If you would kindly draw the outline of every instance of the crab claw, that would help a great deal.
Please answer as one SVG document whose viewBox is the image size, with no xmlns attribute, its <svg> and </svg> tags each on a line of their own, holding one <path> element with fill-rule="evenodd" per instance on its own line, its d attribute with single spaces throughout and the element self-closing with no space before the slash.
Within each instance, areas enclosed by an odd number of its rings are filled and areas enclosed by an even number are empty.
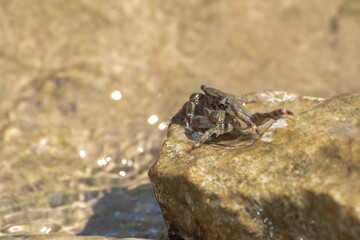
<svg viewBox="0 0 360 240">
<path fill-rule="evenodd" d="M 284 116 L 286 114 L 290 115 L 294 115 L 295 114 L 291 111 L 286 109 L 281 109 L 281 112 Z"/>
<path fill-rule="evenodd" d="M 195 149 L 200 147 L 201 145 L 201 144 L 197 142 L 198 143 L 193 144 L 187 151 L 189 153 L 190 153 Z"/>
</svg>

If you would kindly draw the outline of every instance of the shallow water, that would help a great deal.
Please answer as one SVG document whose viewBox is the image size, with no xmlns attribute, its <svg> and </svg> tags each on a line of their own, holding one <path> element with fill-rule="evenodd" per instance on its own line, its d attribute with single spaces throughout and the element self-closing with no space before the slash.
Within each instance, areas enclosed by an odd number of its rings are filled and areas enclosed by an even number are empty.
<svg viewBox="0 0 360 240">
<path fill-rule="evenodd" d="M 93 84 L 69 77 L 61 79 L 57 78 L 37 79 L 30 81 L 24 88 L 25 93 L 13 101 L 4 102 L 10 105 L 9 110 L 2 108 L 6 117 L 2 119 L 3 127 L 3 142 L 1 154 L 2 169 L 0 171 L 1 184 L 0 232 L 4 235 L 22 235 L 61 232 L 69 232 L 75 234 L 105 235 L 121 237 L 155 237 L 164 227 L 162 217 L 147 177 L 147 169 L 158 153 L 165 130 L 160 121 L 164 119 L 148 121 L 153 112 L 149 108 L 141 112 L 142 102 L 135 105 L 131 104 L 131 93 L 102 83 L 97 82 L 101 89 Z M 123 92 L 121 99 L 113 98 L 111 92 L 119 89 Z M 83 84 L 79 90 L 78 84 Z"/>
</svg>

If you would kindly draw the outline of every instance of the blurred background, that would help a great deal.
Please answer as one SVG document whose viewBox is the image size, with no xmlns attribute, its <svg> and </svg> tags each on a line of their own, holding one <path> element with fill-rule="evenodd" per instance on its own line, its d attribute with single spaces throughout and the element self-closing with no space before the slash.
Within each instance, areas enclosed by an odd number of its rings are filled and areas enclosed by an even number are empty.
<svg viewBox="0 0 360 240">
<path fill-rule="evenodd" d="M 341 93 L 360 90 L 360 0 L 279 0 L 273 1 L 251 0 L 193 0 L 189 1 L 143 0 L 122 1 L 118 0 L 97 1 L 83 0 L 0 0 L 0 239 L 10 236 L 20 238 L 35 234 L 47 234 L 61 232 L 83 235 L 105 235 L 119 237 L 157 238 L 165 226 L 146 173 L 158 154 L 166 133 L 167 123 L 193 92 L 199 92 L 201 84 L 206 84 L 237 95 L 264 90 L 280 90 L 298 94 L 325 98 Z"/>
</svg>

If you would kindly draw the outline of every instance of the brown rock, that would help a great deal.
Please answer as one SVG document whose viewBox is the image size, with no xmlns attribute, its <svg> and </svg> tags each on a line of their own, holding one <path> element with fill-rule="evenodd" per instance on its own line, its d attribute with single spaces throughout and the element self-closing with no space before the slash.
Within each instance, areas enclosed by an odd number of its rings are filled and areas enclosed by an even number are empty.
<svg viewBox="0 0 360 240">
<path fill-rule="evenodd" d="M 279 107 L 284 107 L 295 112 L 296 116 L 283 118 L 262 127 L 265 133 L 261 138 L 254 134 L 243 138 L 223 139 L 220 146 L 214 141 L 190 152 L 186 151 L 193 145 L 193 140 L 185 136 L 183 126 L 174 124 L 169 128 L 168 137 L 163 146 L 160 156 L 149 172 L 159 203 L 168 226 L 179 231 L 180 235 L 190 239 L 358 239 L 360 235 L 360 93 L 343 94 L 326 100 L 307 97 L 300 97 L 280 92 L 264 92 L 246 96 L 256 102 L 247 106 L 252 111 L 267 111 Z"/>
</svg>

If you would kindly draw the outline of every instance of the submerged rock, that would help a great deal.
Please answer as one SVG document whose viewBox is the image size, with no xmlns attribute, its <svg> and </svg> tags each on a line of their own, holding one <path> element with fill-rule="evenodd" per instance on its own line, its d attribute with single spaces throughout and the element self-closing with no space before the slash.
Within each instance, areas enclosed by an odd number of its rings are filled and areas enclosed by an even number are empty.
<svg viewBox="0 0 360 240">
<path fill-rule="evenodd" d="M 208 143 L 188 153 L 194 141 L 187 136 L 182 125 L 174 124 L 169 128 L 168 137 L 163 146 L 160 156 L 149 172 L 157 198 L 171 234 L 179 234 L 187 239 L 357 239 L 360 235 L 360 93 L 343 94 L 326 100 L 315 98 L 296 96 L 280 92 L 265 92 L 246 96 L 253 103 L 246 106 L 252 111 L 266 111 L 279 107 L 284 107 L 293 111 L 295 115 L 270 122 L 260 128 L 266 133 L 260 138 L 252 133 Z"/>
</svg>

